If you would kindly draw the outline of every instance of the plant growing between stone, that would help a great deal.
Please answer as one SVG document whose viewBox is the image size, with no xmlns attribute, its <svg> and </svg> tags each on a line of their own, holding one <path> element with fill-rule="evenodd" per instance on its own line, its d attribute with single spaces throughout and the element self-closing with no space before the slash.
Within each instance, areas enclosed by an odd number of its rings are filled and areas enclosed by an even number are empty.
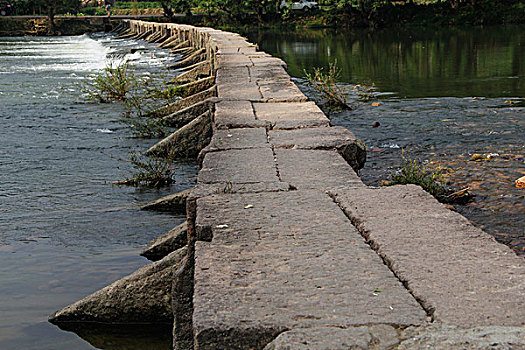
<svg viewBox="0 0 525 350">
<path fill-rule="evenodd" d="M 305 70 L 305 74 L 306 78 L 315 90 L 319 92 L 327 101 L 328 105 L 336 108 L 347 109 L 351 109 L 351 106 L 346 103 L 346 95 L 342 88 L 337 83 L 341 71 L 337 67 L 337 60 L 333 63 L 330 63 L 328 72 L 324 73 L 323 68 L 314 68 L 313 74 L 309 73 Z"/>
<path fill-rule="evenodd" d="M 403 166 L 396 172 L 391 174 L 392 181 L 388 185 L 400 185 L 413 184 L 418 185 L 442 203 L 451 203 L 466 202 L 470 200 L 471 196 L 467 188 L 459 191 L 455 191 L 445 186 L 445 169 L 441 169 L 432 167 L 428 164 L 425 164 L 417 159 L 411 159 L 405 156 L 405 152 L 403 149 L 402 156 L 404 162 Z"/>
<path fill-rule="evenodd" d="M 135 172 L 131 178 L 121 181 L 114 182 L 114 184 L 141 187 L 153 187 L 158 188 L 173 183 L 173 173 L 178 168 L 174 166 L 173 156 L 169 155 L 161 158 L 157 157 L 148 157 L 136 152 L 130 153 L 130 163 L 135 167 Z"/>
</svg>

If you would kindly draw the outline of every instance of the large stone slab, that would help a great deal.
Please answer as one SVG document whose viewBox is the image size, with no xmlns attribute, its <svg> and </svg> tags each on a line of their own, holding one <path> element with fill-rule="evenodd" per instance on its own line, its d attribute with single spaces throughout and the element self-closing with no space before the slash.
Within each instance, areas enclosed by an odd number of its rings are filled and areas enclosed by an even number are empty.
<svg viewBox="0 0 525 350">
<path fill-rule="evenodd" d="M 404 331 L 399 346 L 395 349 L 404 350 L 417 350 L 422 349 L 445 350 L 470 350 L 491 349 L 510 350 L 525 349 L 525 327 L 511 327 L 489 326 L 464 329 L 452 326 L 435 324 L 425 327 L 410 327 Z"/>
<path fill-rule="evenodd" d="M 253 148 L 255 149 L 233 150 L 207 153 L 204 158 L 203 163 L 203 167 L 199 173 L 198 178 L 198 183 L 240 183 L 279 182 L 273 153 L 270 148 Z"/>
<path fill-rule="evenodd" d="M 251 82 L 250 73 L 247 67 L 233 67 L 227 68 L 218 69 L 216 75 L 216 83 L 220 85 L 229 84 L 234 84 L 247 83 Z"/>
<path fill-rule="evenodd" d="M 496 325 L 521 326 L 525 321 L 525 260 L 515 255 L 507 246 L 497 243 L 491 236 L 474 226 L 464 217 L 447 209 L 415 184 L 377 189 L 343 189 L 330 192 L 339 204 L 400 278 L 433 316 L 437 320 L 450 325 L 465 327 Z"/>
<path fill-rule="evenodd" d="M 205 153 L 222 150 L 240 149 L 259 148 L 270 147 L 267 137 L 266 130 L 263 128 L 238 128 L 240 129 L 220 130 L 216 130 L 212 138 L 210 144 L 202 151 Z"/>
<path fill-rule="evenodd" d="M 262 96 L 258 87 L 256 83 L 251 82 L 247 83 L 226 84 L 222 83 L 217 85 L 217 93 L 220 98 L 227 100 L 257 101 L 261 100 Z"/>
<path fill-rule="evenodd" d="M 292 102 L 290 103 L 253 103 L 253 106 L 255 113 L 257 119 L 267 122 L 271 125 L 273 129 L 290 129 L 308 127 L 330 126 L 329 120 L 320 109 L 316 106 L 314 102 Z"/>
<path fill-rule="evenodd" d="M 249 67 L 249 71 L 252 82 L 253 81 L 261 83 L 266 82 L 291 82 L 290 77 L 286 71 L 283 66 L 255 66 L 253 67 Z"/>
<path fill-rule="evenodd" d="M 326 150 L 331 149 L 337 150 L 356 172 L 364 166 L 366 159 L 366 145 L 360 141 L 347 129 L 343 127 L 330 127 L 328 128 L 304 128 L 289 130 L 269 130 L 268 135 L 270 142 L 274 147 L 279 148 L 308 149 L 322 149 Z"/>
<path fill-rule="evenodd" d="M 212 242 L 195 242 L 195 278 L 193 323 L 196 349 L 236 349 L 261 348 L 283 330 L 301 327 L 348 327 L 378 323 L 399 325 L 420 324 L 426 319 L 425 312 L 374 252 L 369 247 L 335 203 L 323 191 L 292 191 L 272 193 L 217 195 L 197 200 L 196 230 L 205 236 L 213 236 Z"/>
<path fill-rule="evenodd" d="M 263 82 L 259 81 L 257 84 L 261 92 L 263 101 L 268 102 L 303 102 L 307 101 L 307 98 L 294 83 L 285 81 L 267 81 Z"/>
<path fill-rule="evenodd" d="M 219 129 L 245 128 L 252 127 L 265 127 L 267 122 L 256 120 L 254 111 L 251 102 L 247 101 L 236 101 L 224 100 L 215 105 L 215 114 L 214 119 L 216 128 Z"/>
<path fill-rule="evenodd" d="M 346 329 L 331 327 L 298 328 L 282 333 L 274 340 L 263 349 L 265 350 L 319 350 L 378 349 L 391 349 L 399 343 L 399 336 L 397 330 L 393 327 L 389 325 L 375 325 L 371 326 L 363 326 L 347 328 Z"/>
<path fill-rule="evenodd" d="M 319 189 L 339 186 L 358 187 L 363 187 L 365 186 L 349 164 L 347 163 L 337 151 L 284 149 L 276 149 L 277 164 L 281 180 L 289 183 L 297 189 Z"/>
</svg>

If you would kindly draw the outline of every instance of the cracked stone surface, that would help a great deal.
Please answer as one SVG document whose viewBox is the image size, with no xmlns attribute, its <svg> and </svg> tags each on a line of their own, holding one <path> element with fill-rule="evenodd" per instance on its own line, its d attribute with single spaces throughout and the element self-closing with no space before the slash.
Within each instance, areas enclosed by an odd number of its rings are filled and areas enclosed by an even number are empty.
<svg viewBox="0 0 525 350">
<path fill-rule="evenodd" d="M 402 350 L 417 350 L 422 349 L 445 350 L 482 350 L 486 349 L 501 350 L 514 350 L 525 349 L 525 327 L 511 327 L 493 326 L 479 327 L 468 329 L 464 329 L 452 326 L 440 325 L 433 325 L 426 327 L 408 327 L 403 334 L 401 342 L 397 349 Z"/>
<path fill-rule="evenodd" d="M 221 85 L 228 84 L 236 84 L 249 82 L 251 81 L 250 76 L 250 72 L 247 67 L 235 67 L 233 68 L 228 68 L 218 69 L 216 75 L 216 83 Z"/>
<path fill-rule="evenodd" d="M 259 87 L 262 95 L 263 100 L 270 102 L 303 102 L 307 101 L 307 98 L 294 83 L 285 81 L 272 81 L 260 82 L 256 82 Z"/>
<path fill-rule="evenodd" d="M 291 78 L 286 71 L 283 66 L 273 66 L 269 67 L 265 66 L 263 67 L 257 66 L 249 67 L 250 76 L 252 81 L 261 82 L 290 82 Z"/>
<path fill-rule="evenodd" d="M 256 119 L 251 102 L 247 101 L 235 101 L 223 100 L 215 105 L 215 112 L 214 116 L 216 129 L 244 128 L 251 127 L 265 127 L 267 123 Z"/>
<path fill-rule="evenodd" d="M 305 127 L 329 126 L 329 120 L 314 102 L 293 102 L 289 103 L 253 103 L 253 107 L 255 111 L 256 118 L 260 120 L 268 122 L 273 125 L 273 129 L 291 129 Z"/>
<path fill-rule="evenodd" d="M 198 183 L 218 183 L 222 182 L 239 183 L 278 182 L 277 170 L 275 165 L 273 151 L 269 148 L 253 148 L 255 149 L 233 150 L 207 153 L 204 158 L 203 162 L 203 166 L 198 175 Z"/>
<path fill-rule="evenodd" d="M 399 337 L 398 332 L 394 327 L 384 324 L 377 324 L 377 325 L 346 328 L 325 327 L 303 328 L 298 328 L 281 333 L 278 337 L 266 346 L 263 350 L 326 350 L 373 349 L 377 350 L 390 349 L 399 343 Z"/>
<path fill-rule="evenodd" d="M 197 200 L 196 231 L 211 238 L 211 242 L 197 242 L 195 249 L 195 279 L 193 323 L 196 349 L 228 348 L 235 349 L 257 347 L 264 341 L 269 342 L 281 331 L 301 327 L 348 327 L 374 323 L 384 323 L 402 325 L 420 324 L 426 320 L 426 313 L 371 249 L 330 197 L 321 191 L 291 191 L 274 193 L 215 195 Z"/>
<path fill-rule="evenodd" d="M 217 88 L 218 96 L 223 99 L 228 100 L 258 101 L 262 98 L 259 88 L 256 83 L 234 84 L 217 84 Z"/>
<path fill-rule="evenodd" d="M 496 325 L 503 326 L 523 326 L 525 321 L 525 260 L 519 257 L 508 247 L 498 243 L 489 235 L 473 225 L 461 215 L 447 209 L 419 187 L 414 185 L 373 189 L 338 189 L 331 192 L 338 203 L 371 242 L 381 256 L 388 261 L 392 268 L 414 294 L 433 315 L 436 320 L 447 324 L 468 327 Z"/>
<path fill-rule="evenodd" d="M 270 130 L 268 134 L 270 141 L 275 147 L 280 148 L 316 149 L 336 149 L 342 145 L 355 142 L 356 138 L 351 131 L 343 127 L 337 126 L 327 128 L 322 127 L 318 128 L 305 128 L 290 130 Z"/>
<path fill-rule="evenodd" d="M 351 167 L 342 157 L 337 151 L 284 149 L 276 149 L 275 152 L 281 180 L 289 183 L 297 189 L 303 189 L 326 188 L 339 186 L 360 187 L 366 187 Z"/>
<path fill-rule="evenodd" d="M 266 129 L 262 128 L 245 128 L 243 129 L 216 130 L 209 145 L 203 150 L 206 152 L 221 150 L 259 148 L 270 147 L 267 138 Z"/>
</svg>

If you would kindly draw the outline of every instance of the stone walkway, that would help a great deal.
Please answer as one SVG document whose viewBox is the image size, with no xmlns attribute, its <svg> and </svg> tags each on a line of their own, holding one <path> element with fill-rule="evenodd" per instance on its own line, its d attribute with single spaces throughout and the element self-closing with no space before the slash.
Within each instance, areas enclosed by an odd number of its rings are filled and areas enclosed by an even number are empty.
<svg viewBox="0 0 525 350">
<path fill-rule="evenodd" d="M 419 334 L 440 334 L 441 330 L 427 329 L 429 320 L 452 327 L 442 334 L 456 334 L 453 327 L 512 326 L 521 328 L 509 330 L 525 345 L 523 326 L 525 319 L 525 261 L 457 214 L 450 211 L 416 186 L 399 186 L 382 189 L 367 189 L 355 172 L 364 165 L 364 148 L 347 129 L 331 126 L 325 115 L 297 89 L 286 72 L 284 62 L 253 50 L 253 46 L 235 34 L 217 33 L 217 81 L 219 102 L 215 108 L 213 140 L 201 154 L 202 166 L 196 187 L 189 199 L 190 234 L 195 241 L 193 328 L 195 349 L 279 349 L 318 349 L 383 348 L 403 344 L 402 329 L 417 325 Z M 422 345 L 412 338 L 404 348 L 417 348 Z M 475 344 L 480 335 L 472 331 L 473 335 L 470 344 Z"/>
</svg>

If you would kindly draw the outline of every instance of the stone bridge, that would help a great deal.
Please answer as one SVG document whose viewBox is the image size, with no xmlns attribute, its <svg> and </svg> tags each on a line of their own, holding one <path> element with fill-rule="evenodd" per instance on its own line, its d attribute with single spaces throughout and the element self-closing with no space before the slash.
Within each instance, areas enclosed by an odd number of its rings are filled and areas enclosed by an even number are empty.
<svg viewBox="0 0 525 350">
<path fill-rule="evenodd" d="M 148 204 L 147 209 L 186 210 L 187 222 L 154 241 L 143 254 L 155 262 L 51 316 L 50 321 L 59 325 L 88 322 L 138 324 L 147 323 L 173 325 L 173 348 L 178 349 L 419 349 L 483 349 L 487 348 L 516 349 L 525 347 L 525 261 L 460 215 L 446 208 L 416 185 L 375 188 L 364 186 L 356 172 L 365 165 L 366 149 L 348 129 L 331 126 L 329 118 L 291 82 L 284 62 L 263 52 L 236 34 L 208 28 L 125 20 L 116 29 L 122 38 L 142 38 L 186 57 L 176 66 L 182 71 L 174 80 L 187 92 L 187 97 L 158 111 L 159 116 L 180 129 L 148 150 L 149 155 L 178 154 L 198 156 L 201 165 L 195 189 Z"/>
</svg>

